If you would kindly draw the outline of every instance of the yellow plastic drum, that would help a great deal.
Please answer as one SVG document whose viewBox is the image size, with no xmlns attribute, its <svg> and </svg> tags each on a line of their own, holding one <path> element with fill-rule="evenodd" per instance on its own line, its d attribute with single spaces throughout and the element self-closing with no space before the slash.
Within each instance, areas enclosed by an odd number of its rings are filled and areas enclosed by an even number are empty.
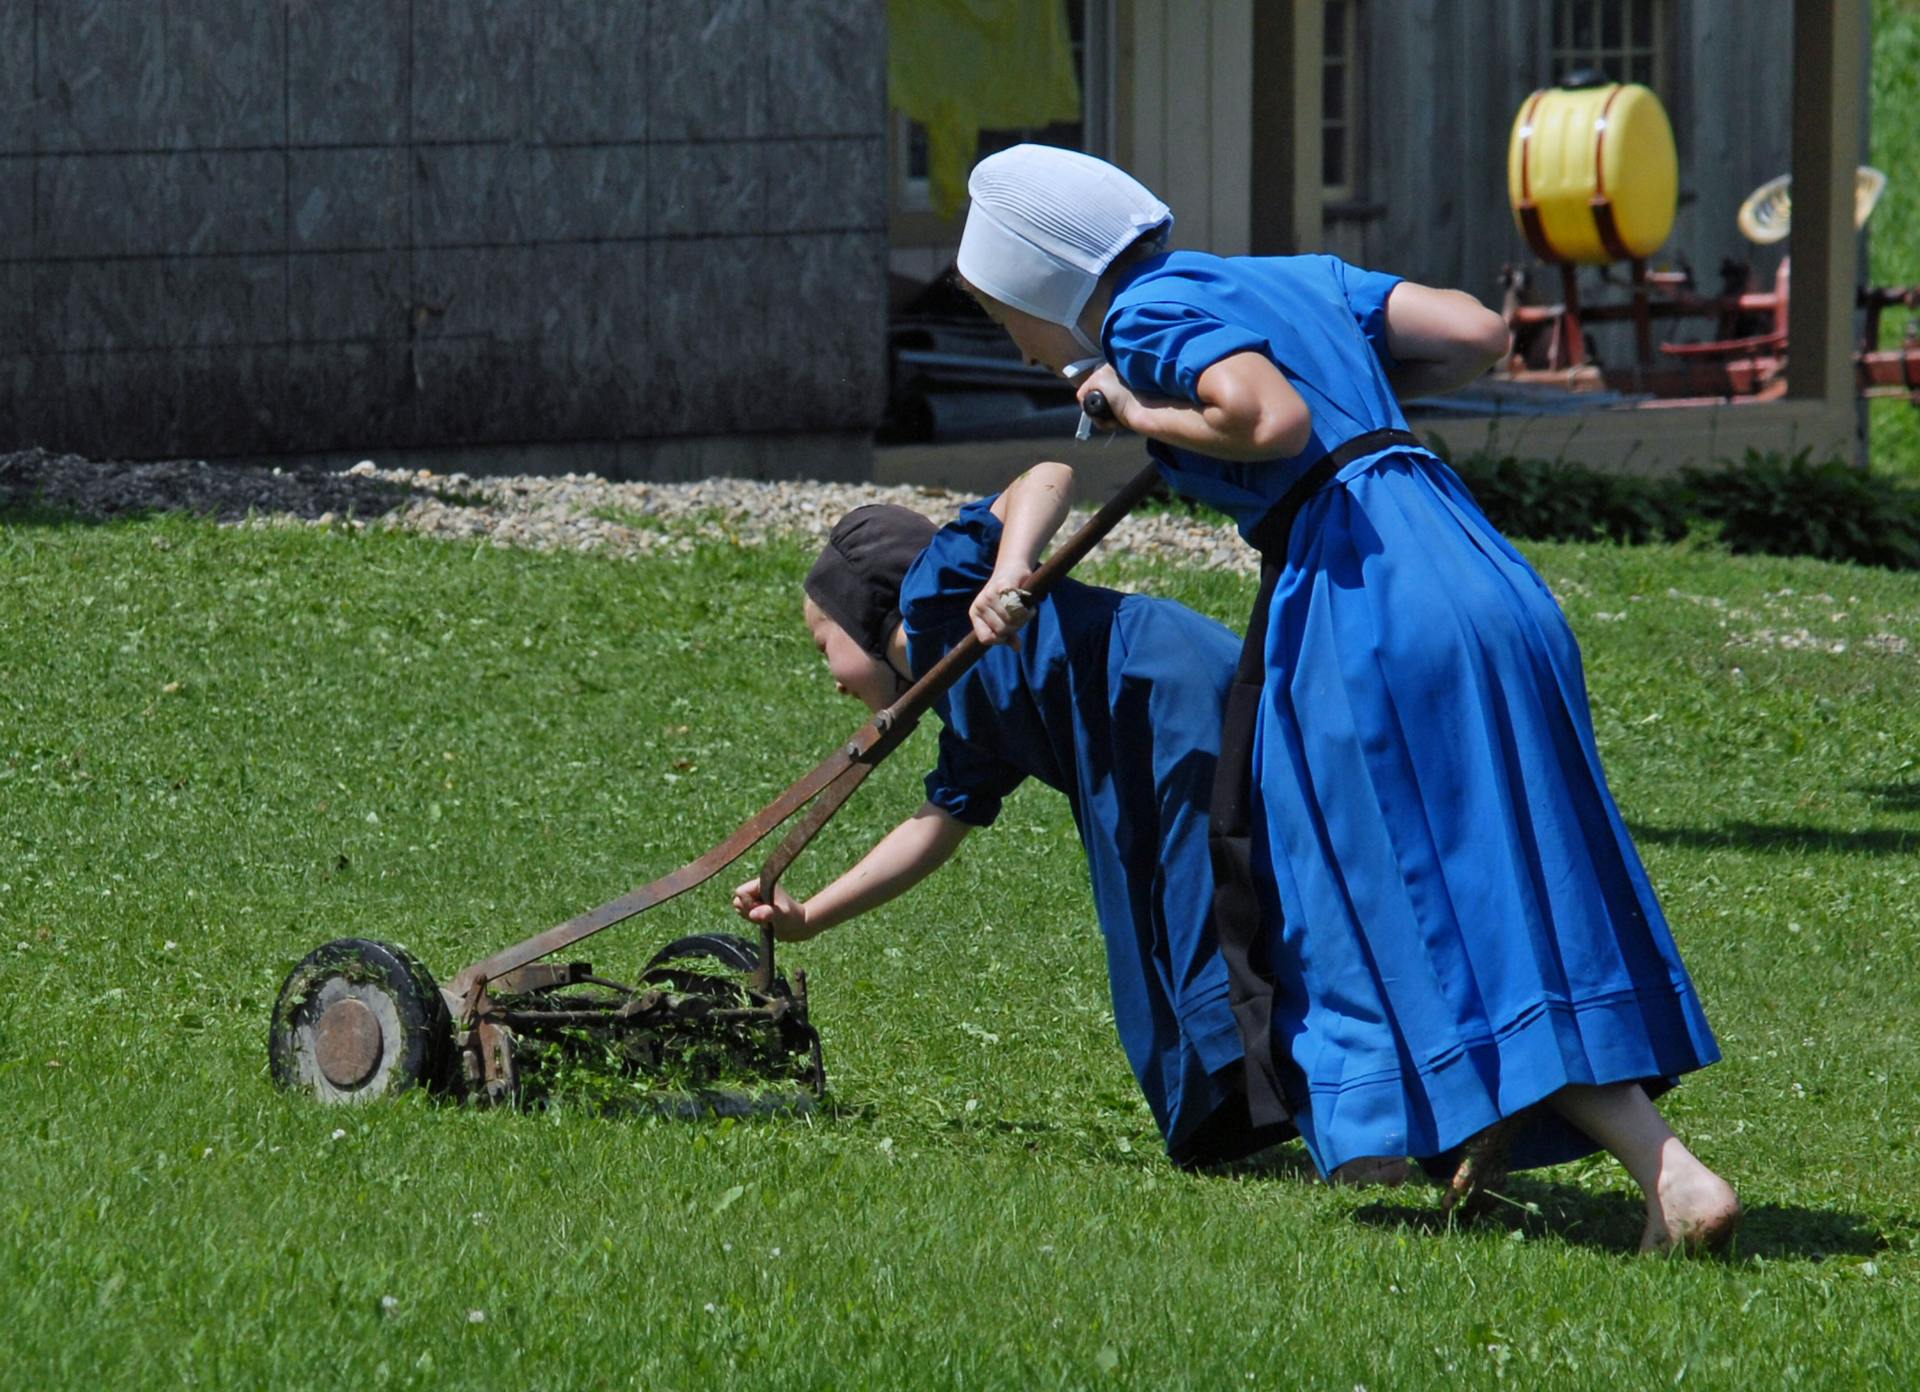
<svg viewBox="0 0 1920 1392">
<path fill-rule="evenodd" d="M 1594 264 L 1653 254 L 1670 234 L 1677 200 L 1677 155 L 1669 118 L 1652 90 L 1637 84 L 1610 84 L 1586 88 L 1549 88 L 1534 92 L 1522 105 L 1512 131 L 1509 153 L 1509 195 L 1518 226 L 1538 255 L 1550 261 Z"/>
</svg>

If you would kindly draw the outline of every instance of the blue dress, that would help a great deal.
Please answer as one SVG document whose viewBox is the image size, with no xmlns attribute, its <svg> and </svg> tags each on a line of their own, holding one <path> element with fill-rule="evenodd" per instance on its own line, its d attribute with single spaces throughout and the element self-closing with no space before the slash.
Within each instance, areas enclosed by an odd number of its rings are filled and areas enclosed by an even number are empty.
<svg viewBox="0 0 1920 1392">
<path fill-rule="evenodd" d="M 1226 1158 L 1205 1137 L 1239 1104 L 1242 1046 L 1228 1000 L 1228 980 L 1206 914 L 1213 883 L 1207 843 L 1207 807 L 1219 746 L 1221 704 L 1239 648 L 1230 631 L 1176 603 L 1068 581 L 1041 603 L 1017 645 L 995 645 L 940 700 L 939 760 L 926 779 L 927 797 L 970 826 L 990 825 L 1008 793 L 1030 776 L 1066 794 L 1087 855 L 1097 916 L 1104 937 L 1115 1020 L 1128 1061 L 1175 1159 Z M 900 606 L 912 669 L 923 674 L 971 630 L 967 608 L 991 575 L 1002 532 L 988 500 L 971 503 L 933 539 L 904 577 Z"/>
<path fill-rule="evenodd" d="M 1546 584 L 1482 514 L 1456 475 L 1427 451 L 1399 446 L 1354 460 L 1303 504 L 1268 612 L 1264 680 L 1254 737 L 1254 869 L 1269 912 L 1275 1041 L 1296 1123 L 1323 1172 L 1361 1155 L 1437 1156 L 1567 1085 L 1641 1081 L 1653 1092 L 1718 1057 L 1717 1045 L 1601 770 L 1576 640 Z M 1259 350 L 1276 363 L 1312 410 L 1312 440 L 1295 458 L 1242 464 L 1152 445 L 1170 487 L 1232 514 L 1244 535 L 1315 461 L 1352 437 L 1405 424 L 1388 379 L 1385 304 L 1398 279 L 1323 256 L 1230 259 L 1180 251 L 1148 259 L 1123 274 L 1103 329 L 1108 359 L 1132 390 L 1194 401 L 1199 374 L 1229 354 Z M 1516 1165 L 1551 1163 L 1595 1150 L 1592 1141 L 1540 1107 L 1515 1144 Z"/>
</svg>

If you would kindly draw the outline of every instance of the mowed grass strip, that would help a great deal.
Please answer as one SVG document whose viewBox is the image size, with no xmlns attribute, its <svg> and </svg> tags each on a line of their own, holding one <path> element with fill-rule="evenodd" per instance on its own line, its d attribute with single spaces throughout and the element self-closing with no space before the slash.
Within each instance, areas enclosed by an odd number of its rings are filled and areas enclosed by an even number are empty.
<svg viewBox="0 0 1920 1392">
<path fill-rule="evenodd" d="M 1065 800 L 1033 786 L 922 891 L 784 957 L 810 971 L 836 1101 L 816 1118 L 735 1125 L 462 1110 L 424 1100 L 337 1110 L 277 1095 L 266 1078 L 266 1014 L 284 971 L 318 942 L 350 934 L 407 943 L 440 975 L 692 859 L 857 727 L 862 713 L 834 694 L 796 616 L 802 550 L 709 547 L 688 558 L 618 562 L 315 529 L 241 531 L 171 518 L 98 527 L 18 519 L 0 537 L 0 1097 L 0 1279 L 8 1382 L 329 1386 L 1364 1386 L 1745 1384 L 1908 1385 L 1917 1379 L 1916 960 L 1920 863 L 1920 578 L 1682 547 L 1529 546 L 1584 639 L 1599 743 L 1728 1057 L 1672 1094 L 1668 1114 L 1749 1203 L 1749 1229 L 1732 1264 L 1635 1260 L 1638 1207 L 1618 1167 L 1599 1160 L 1527 1177 L 1493 1218 L 1451 1232 L 1435 1226 L 1431 1191 L 1338 1192 L 1312 1182 L 1297 1151 L 1232 1176 L 1170 1169 L 1111 1034 L 1101 949 Z M 790 876 L 810 889 L 917 803 L 932 736 L 923 730 L 842 813 Z M 707 888 L 601 935 L 583 954 L 618 976 L 681 932 L 731 927 L 724 892 L 753 858 Z M 1091 576 L 1178 596 L 1237 627 L 1251 582 L 1103 557 Z"/>
</svg>

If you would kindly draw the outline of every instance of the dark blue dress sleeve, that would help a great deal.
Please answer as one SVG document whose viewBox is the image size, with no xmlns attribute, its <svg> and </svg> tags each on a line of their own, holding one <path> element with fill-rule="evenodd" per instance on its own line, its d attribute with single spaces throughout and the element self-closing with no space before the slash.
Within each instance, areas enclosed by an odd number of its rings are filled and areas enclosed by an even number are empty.
<svg viewBox="0 0 1920 1392">
<path fill-rule="evenodd" d="M 966 504 L 953 522 L 940 530 L 912 568 L 902 595 L 902 612 L 909 631 L 911 656 L 916 672 L 926 670 L 947 650 L 971 633 L 970 603 L 991 576 L 1002 533 L 1002 524 L 990 509 L 996 495 Z M 997 818 L 1004 798 L 1027 776 L 1024 771 L 946 727 L 941 730 L 937 764 L 924 780 L 928 801 L 970 826 L 987 827 Z M 977 669 L 964 681 L 980 677 Z"/>
<path fill-rule="evenodd" d="M 972 630 L 968 607 L 992 574 L 1003 526 L 990 509 L 997 494 L 965 504 L 954 521 L 941 529 L 911 569 L 901 598 L 901 611 L 911 634 L 923 641 L 935 641 L 943 652 Z"/>
<path fill-rule="evenodd" d="M 987 827 L 998 817 L 1004 798 L 1027 777 L 1023 771 L 959 737 L 950 727 L 941 729 L 938 762 L 925 778 L 927 800 L 962 822 L 975 827 Z"/>
<path fill-rule="evenodd" d="M 1355 266 L 1330 257 L 1350 309 L 1369 344 L 1383 364 L 1390 369 L 1399 366 L 1388 349 L 1386 316 L 1387 302 L 1392 292 L 1404 279 L 1400 276 Z"/>
<path fill-rule="evenodd" d="M 1104 336 L 1108 359 L 1129 389 L 1198 403 L 1197 382 L 1206 369 L 1222 359 L 1242 351 L 1269 351 L 1268 337 L 1254 330 L 1227 322 L 1197 306 L 1171 299 L 1124 305 L 1112 311 L 1105 325 Z"/>
</svg>

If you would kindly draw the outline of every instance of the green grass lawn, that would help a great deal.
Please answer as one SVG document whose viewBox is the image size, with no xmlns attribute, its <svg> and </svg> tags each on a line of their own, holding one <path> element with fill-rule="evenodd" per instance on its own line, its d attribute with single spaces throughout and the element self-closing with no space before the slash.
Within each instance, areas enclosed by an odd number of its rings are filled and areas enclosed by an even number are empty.
<svg viewBox="0 0 1920 1392">
<path fill-rule="evenodd" d="M 0 1345 L 8 1385 L 1036 1387 L 1603 1385 L 1913 1385 L 1920 1286 L 1920 1061 L 1913 962 L 1920 951 L 1920 578 L 1684 548 L 1530 547 L 1586 642 L 1597 727 L 1614 781 L 1728 1055 L 1671 1096 L 1674 1122 L 1741 1189 L 1752 1217 L 1732 1264 L 1635 1260 L 1637 1201 L 1610 1161 L 1567 1166 L 1515 1183 L 1516 1206 L 1456 1232 L 1435 1227 L 1432 1192 L 1337 1192 L 1311 1182 L 1296 1151 L 1255 1172 L 1190 1176 L 1168 1167 L 1111 1032 L 1101 954 L 1065 800 L 1031 787 L 929 887 L 786 958 L 810 970 L 835 1103 L 815 1118 L 740 1124 L 465 1110 L 420 1099 L 341 1110 L 279 1096 L 266 1078 L 267 1012 L 284 971 L 319 941 L 350 934 L 406 942 L 441 974 L 693 858 L 856 727 L 860 712 L 832 693 L 794 609 L 807 557 L 792 547 L 623 563 L 325 530 L 232 531 L 175 519 L 92 527 L 16 518 L 0 536 L 0 1202 Z M 931 737 L 923 730 L 832 825 L 791 876 L 810 888 L 914 804 Z M 680 932 L 729 926 L 720 881 L 601 936 L 586 955 L 618 975 Z M 1237 625 L 1249 582 L 1107 561 L 1099 574 L 1173 593 Z"/>
</svg>

